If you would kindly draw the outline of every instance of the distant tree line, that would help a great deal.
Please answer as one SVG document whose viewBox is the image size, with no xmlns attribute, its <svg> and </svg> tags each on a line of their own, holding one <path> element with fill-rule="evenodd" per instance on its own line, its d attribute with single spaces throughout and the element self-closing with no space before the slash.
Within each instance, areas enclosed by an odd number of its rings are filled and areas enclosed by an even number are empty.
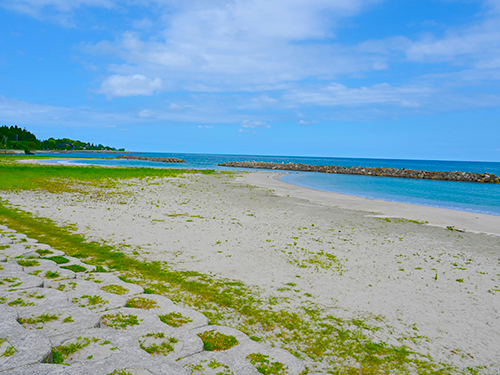
<svg viewBox="0 0 500 375">
<path fill-rule="evenodd" d="M 27 130 L 16 126 L 7 126 L 5 125 L 0 127 L 0 149 L 12 149 L 29 151 L 34 150 L 104 150 L 117 151 L 116 148 L 111 147 L 100 144 L 96 145 L 86 142 L 65 138 L 59 139 L 51 138 L 42 141 L 37 139 L 35 135 Z M 119 151 L 125 151 L 122 147 Z"/>
</svg>

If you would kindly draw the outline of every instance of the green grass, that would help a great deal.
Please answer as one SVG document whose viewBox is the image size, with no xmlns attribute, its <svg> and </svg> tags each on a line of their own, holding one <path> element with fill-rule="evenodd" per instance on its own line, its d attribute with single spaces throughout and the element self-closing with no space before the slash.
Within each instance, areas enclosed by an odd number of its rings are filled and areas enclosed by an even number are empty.
<svg viewBox="0 0 500 375">
<path fill-rule="evenodd" d="M 59 268 L 66 269 L 71 270 L 71 271 L 79 273 L 81 272 L 85 272 L 88 270 L 83 266 L 74 264 L 72 265 L 66 266 L 62 266 Z"/>
<path fill-rule="evenodd" d="M 246 357 L 250 362 L 251 364 L 255 366 L 259 373 L 266 375 L 283 375 L 287 374 L 287 368 L 282 363 L 278 362 L 272 362 L 269 360 L 269 356 L 258 353 L 251 353 Z"/>
<path fill-rule="evenodd" d="M 118 313 L 116 314 L 107 314 L 102 316 L 101 319 L 102 323 L 108 326 L 112 327 L 116 329 L 125 329 L 129 326 L 139 325 L 140 324 L 137 316 L 130 314 L 126 314 Z"/>
<path fill-rule="evenodd" d="M 39 249 L 34 252 L 36 252 L 41 256 L 43 257 L 47 255 L 53 254 L 54 252 L 50 250 L 46 249 Z"/>
<path fill-rule="evenodd" d="M 150 310 L 148 309 L 158 308 L 157 302 L 153 300 L 147 298 L 141 297 L 136 297 L 131 299 L 130 299 L 126 302 L 126 306 L 125 307 L 135 308 L 146 309 Z"/>
<path fill-rule="evenodd" d="M 227 350 L 234 346 L 239 344 L 238 340 L 233 336 L 223 334 L 223 333 L 211 331 L 207 331 L 197 334 L 203 342 L 204 346 L 204 350 L 209 351 L 220 351 Z"/>
<path fill-rule="evenodd" d="M 102 287 L 101 289 L 107 292 L 115 294 L 122 295 L 128 293 L 128 289 L 127 289 L 122 286 L 114 284 L 110 284 L 112 285 L 107 285 Z"/>
<path fill-rule="evenodd" d="M 54 256 L 52 257 L 47 257 L 42 259 L 44 259 L 52 261 L 58 264 L 63 264 L 71 262 L 66 258 L 62 256 Z"/>
<path fill-rule="evenodd" d="M 69 356 L 82 349 L 89 345 L 93 341 L 88 337 L 82 338 L 78 336 L 76 343 L 72 343 L 68 345 L 64 346 L 60 346 L 53 348 L 53 364 L 63 364 L 65 359 Z"/>
<path fill-rule="evenodd" d="M 81 184 L 91 183 L 104 188 L 114 187 L 119 179 L 162 177 L 174 177 L 186 173 L 194 173 L 211 174 L 215 172 L 208 170 L 198 170 L 151 168 L 107 168 L 90 166 L 85 168 L 72 166 L 50 165 L 20 164 L 10 162 L 6 159 L 0 156 L 0 190 L 12 191 L 21 190 L 34 190 L 39 189 L 54 193 L 67 192 L 72 192 L 87 193 Z"/>
<path fill-rule="evenodd" d="M 36 260 L 26 260 L 22 259 L 24 260 L 19 260 L 18 259 L 17 264 L 24 267 L 29 267 L 38 266 L 41 264 Z"/>
<path fill-rule="evenodd" d="M 160 320 L 164 323 L 170 326 L 175 327 L 179 327 L 187 323 L 192 322 L 192 319 L 186 317 L 181 314 L 176 312 L 172 312 L 172 313 L 161 315 L 159 315 Z"/>
<path fill-rule="evenodd" d="M 46 278 L 51 279 L 57 278 L 61 276 L 60 275 L 58 272 L 52 271 L 46 271 L 44 275 Z"/>
<path fill-rule="evenodd" d="M 178 339 L 171 337 L 166 337 L 162 331 L 157 333 L 149 333 L 142 336 L 144 340 L 138 340 L 141 348 L 149 354 L 153 355 L 157 354 L 161 354 L 166 355 L 171 352 L 175 350 L 174 346 L 172 344 L 178 343 Z M 152 337 L 156 339 L 161 339 L 163 340 L 160 344 L 154 343 L 147 346 L 145 345 L 147 337 Z"/>
<path fill-rule="evenodd" d="M 7 304 L 10 306 L 19 306 L 23 307 L 28 306 L 32 306 L 36 305 L 32 302 L 27 302 L 23 300 L 20 298 L 17 299 L 12 301 Z"/>
<path fill-rule="evenodd" d="M 54 321 L 59 319 L 58 315 L 53 314 L 51 315 L 47 314 L 43 314 L 37 317 L 33 317 L 25 319 L 21 318 L 19 319 L 19 323 L 24 324 L 36 324 L 41 323 L 39 324 L 44 324 L 50 321 Z"/>
</svg>

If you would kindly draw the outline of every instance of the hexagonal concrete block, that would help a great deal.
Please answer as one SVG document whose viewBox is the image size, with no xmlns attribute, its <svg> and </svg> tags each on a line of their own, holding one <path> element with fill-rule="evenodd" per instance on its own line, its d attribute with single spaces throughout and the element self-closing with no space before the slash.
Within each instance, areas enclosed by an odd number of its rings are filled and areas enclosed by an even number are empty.
<svg viewBox="0 0 500 375">
<path fill-rule="evenodd" d="M 100 322 L 99 316 L 82 308 L 75 307 L 71 308 L 55 308 L 51 309 L 35 308 L 28 313 L 19 312 L 19 321 L 27 330 L 38 331 L 46 335 L 54 346 L 60 344 L 61 336 L 68 333 L 81 331 L 86 329 L 98 327 Z"/>
<path fill-rule="evenodd" d="M 51 353 L 51 345 L 48 338 L 38 332 L 27 331 L 18 323 L 14 321 L 5 321 L 0 323 L 0 357 L 0 372 L 7 372 L 11 373 L 11 370 L 17 367 L 39 363 L 50 357 Z"/>
<path fill-rule="evenodd" d="M 0 299 L 5 298 L 5 304 L 14 308 L 19 312 L 23 312 L 23 315 L 28 314 L 33 310 L 37 310 L 41 308 L 52 308 L 56 307 L 61 308 L 69 308 L 73 307 L 71 303 L 68 300 L 67 294 L 57 290 L 41 288 L 34 288 L 20 291 L 6 292 L 0 292 Z"/>
<path fill-rule="evenodd" d="M 17 260 L 11 259 L 9 259 L 5 262 L 0 263 L 0 276 L 5 275 L 10 275 L 11 273 L 24 272 L 24 271 L 23 267 L 18 264 Z"/>
<path fill-rule="evenodd" d="M 140 308 L 151 310 L 154 310 L 155 312 L 162 313 L 164 309 L 168 311 L 174 304 L 169 298 L 155 294 L 140 294 L 136 295 L 127 297 L 127 307 Z"/>
<path fill-rule="evenodd" d="M 83 307 L 95 312 L 102 312 L 110 310 L 114 310 L 125 306 L 127 300 L 122 296 L 105 292 L 96 288 L 97 289 L 90 292 L 85 290 L 69 291 L 66 293 L 70 301 L 79 307 Z"/>
<path fill-rule="evenodd" d="M 236 374 L 258 374 L 256 367 L 263 364 L 279 363 L 290 375 L 298 375 L 306 369 L 302 362 L 285 350 L 271 347 L 267 345 L 258 343 L 250 340 L 248 336 L 237 330 L 229 327 L 217 326 L 210 326 L 203 328 L 194 330 L 191 332 L 198 334 L 209 331 L 217 332 L 234 337 L 238 340 L 238 344 L 226 350 L 206 352 L 181 360 L 180 363 L 184 365 L 195 365 L 200 364 L 200 361 L 210 361 L 215 360 L 227 366 Z"/>
<path fill-rule="evenodd" d="M 4 249 L 0 250 L 0 254 L 2 254 L 9 258 L 14 258 L 20 256 L 22 256 L 32 251 L 31 249 L 26 249 L 26 246 L 22 244 L 13 244 L 9 245 L 6 245 L 9 247 Z"/>
<path fill-rule="evenodd" d="M 200 313 L 193 309 L 185 308 L 181 307 L 174 304 L 168 308 L 164 307 L 161 312 L 158 312 L 159 317 L 162 322 L 170 327 L 174 329 L 183 331 L 188 330 L 192 330 L 197 328 L 204 327 L 208 326 L 208 318 L 204 315 Z"/>
<path fill-rule="evenodd" d="M 0 291 L 7 291 L 22 290 L 39 287 L 43 286 L 43 281 L 41 278 L 31 275 L 25 274 L 23 271 L 18 273 L 10 273 L 0 277 Z"/>
<path fill-rule="evenodd" d="M 76 278 L 77 279 L 57 280 L 44 280 L 44 288 L 50 288 L 55 289 L 66 292 L 75 292 L 79 293 L 88 294 L 96 293 L 100 291 L 98 285 L 92 282 Z"/>
<path fill-rule="evenodd" d="M 131 369 L 135 369 L 134 373 L 140 374 L 144 373 L 161 374 L 165 373 L 172 374 L 185 374 L 184 370 L 174 364 L 175 360 L 169 361 L 157 361 L 149 354 L 140 348 L 140 344 L 134 335 L 127 331 L 116 330 L 90 329 L 82 331 L 77 334 L 66 334 L 60 347 L 54 347 L 55 358 L 59 358 L 69 365 L 71 369 L 80 369 L 85 371 L 94 370 L 96 374 L 111 374 L 114 370 Z"/>
<path fill-rule="evenodd" d="M 133 308 L 125 308 L 127 307 L 109 311 L 100 314 L 101 318 L 101 329 L 134 331 L 147 332 L 157 329 L 162 325 L 158 316 L 158 315 L 148 310 Z"/>
</svg>

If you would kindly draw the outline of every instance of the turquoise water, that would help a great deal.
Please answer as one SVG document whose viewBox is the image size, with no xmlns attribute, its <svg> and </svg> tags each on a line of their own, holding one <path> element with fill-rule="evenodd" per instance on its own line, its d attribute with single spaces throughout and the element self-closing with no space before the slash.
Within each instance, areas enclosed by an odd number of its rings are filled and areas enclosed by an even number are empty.
<svg viewBox="0 0 500 375">
<path fill-rule="evenodd" d="M 283 181 L 305 187 L 363 197 L 370 199 L 377 199 L 459 210 L 500 216 L 500 184 L 485 184 L 396 178 L 329 174 L 310 172 L 293 172 L 282 177 Z M 234 168 L 217 167 L 219 163 L 230 161 L 262 161 L 282 163 L 290 162 L 317 165 L 328 165 L 374 167 L 400 168 L 435 171 L 489 172 L 500 176 L 500 163 L 482 162 L 442 161 L 375 159 L 305 157 L 241 155 L 215 155 L 160 153 L 131 153 L 127 155 L 172 157 L 184 159 L 187 163 L 164 164 L 166 163 L 131 160 L 115 160 L 118 154 L 96 153 L 70 153 L 61 156 L 84 157 L 89 158 L 71 161 L 63 160 L 55 161 L 59 163 L 144 167 L 171 168 L 190 168 L 234 170 Z M 37 155 L 54 156 L 54 154 L 44 153 Z"/>
</svg>

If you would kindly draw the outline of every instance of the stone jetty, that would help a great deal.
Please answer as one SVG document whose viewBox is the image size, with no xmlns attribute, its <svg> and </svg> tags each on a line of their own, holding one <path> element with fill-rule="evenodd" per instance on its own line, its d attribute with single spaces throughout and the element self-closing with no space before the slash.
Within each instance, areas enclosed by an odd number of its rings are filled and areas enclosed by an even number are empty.
<svg viewBox="0 0 500 375">
<path fill-rule="evenodd" d="M 238 330 L 224 326 L 210 325 L 204 315 L 192 309 L 178 305 L 165 296 L 145 293 L 141 286 L 123 281 L 118 273 L 87 264 L 56 249 L 0 225 L 0 374 L 31 375 L 54 374 L 79 375 L 211 375 L 215 374 L 236 375 L 259 375 L 259 369 L 271 364 L 280 370 L 276 374 L 299 375 L 305 371 L 305 364 L 286 351 L 256 342 Z M 223 348 L 212 347 L 221 341 L 230 343 Z"/>
<path fill-rule="evenodd" d="M 120 159 L 140 160 L 151 161 L 169 163 L 177 163 L 186 162 L 185 160 L 176 158 L 156 157 L 145 157 L 139 156 L 124 155 L 117 157 Z"/>
<path fill-rule="evenodd" d="M 372 176 L 393 177 L 419 179 L 471 182 L 482 183 L 500 183 L 500 177 L 489 173 L 477 173 L 456 171 L 452 172 L 428 171 L 418 170 L 376 167 L 353 167 L 331 166 L 322 166 L 291 163 L 278 163 L 251 161 L 245 161 L 243 162 L 228 162 L 220 164 L 218 166 L 245 168 L 250 168 L 274 170 L 301 171 L 359 175 Z"/>
</svg>

